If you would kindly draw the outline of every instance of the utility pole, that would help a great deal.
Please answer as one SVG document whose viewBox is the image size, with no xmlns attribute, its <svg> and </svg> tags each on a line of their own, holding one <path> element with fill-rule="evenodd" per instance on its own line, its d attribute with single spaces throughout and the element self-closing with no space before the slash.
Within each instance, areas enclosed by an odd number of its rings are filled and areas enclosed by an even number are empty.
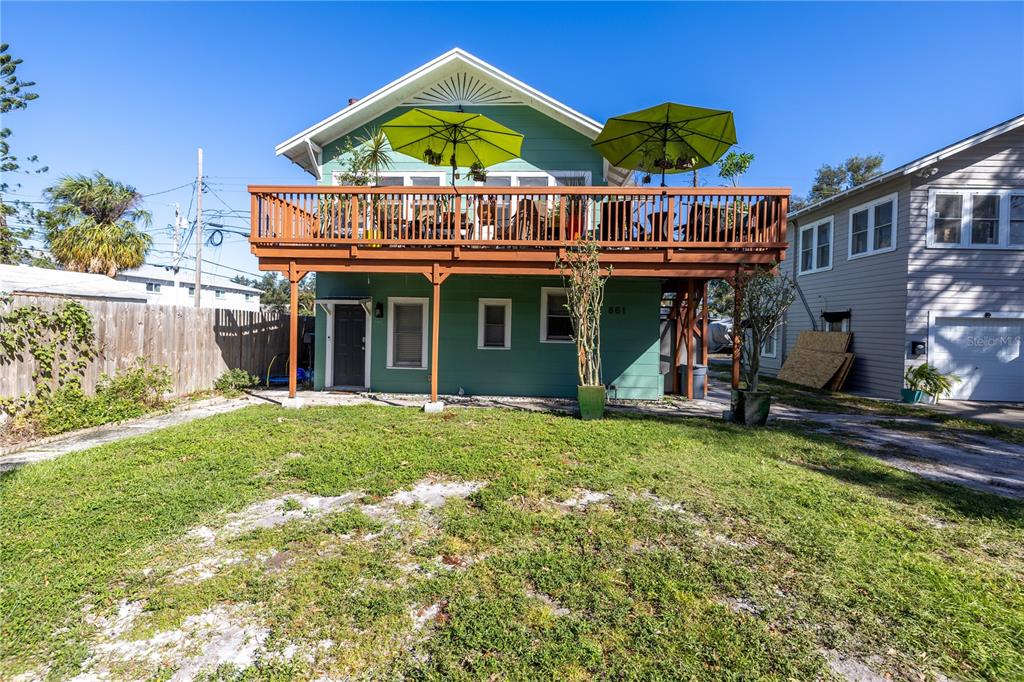
<svg viewBox="0 0 1024 682">
<path fill-rule="evenodd" d="M 175 214 L 173 232 L 174 254 L 172 264 L 172 273 L 174 292 L 172 301 L 176 306 L 181 299 L 181 294 L 179 278 L 179 267 L 181 256 L 181 247 L 180 242 L 182 226 L 182 218 L 180 208 L 180 203 L 173 203 Z"/>
<path fill-rule="evenodd" d="M 202 261 L 202 244 L 203 240 L 202 227 L 202 207 L 203 185 L 203 150 L 199 148 L 198 153 L 197 188 L 197 216 L 195 250 L 195 274 L 194 307 L 199 308 L 201 304 L 201 283 Z"/>
</svg>

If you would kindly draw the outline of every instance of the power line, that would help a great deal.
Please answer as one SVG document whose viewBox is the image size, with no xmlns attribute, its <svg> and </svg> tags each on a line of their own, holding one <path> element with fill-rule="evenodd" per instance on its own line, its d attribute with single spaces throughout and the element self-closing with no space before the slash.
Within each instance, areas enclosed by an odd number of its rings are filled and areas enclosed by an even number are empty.
<svg viewBox="0 0 1024 682">
<path fill-rule="evenodd" d="M 182 185 L 168 189 L 156 192 L 140 195 L 145 198 L 159 195 L 164 194 L 191 186 L 194 186 L 195 181 L 191 181 Z"/>
</svg>

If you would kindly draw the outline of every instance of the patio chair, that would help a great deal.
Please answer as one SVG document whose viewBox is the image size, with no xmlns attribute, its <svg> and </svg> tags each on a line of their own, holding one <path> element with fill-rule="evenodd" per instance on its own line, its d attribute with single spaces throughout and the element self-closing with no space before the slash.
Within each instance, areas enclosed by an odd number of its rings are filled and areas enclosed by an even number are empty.
<svg viewBox="0 0 1024 682">
<path fill-rule="evenodd" d="M 614 200 L 601 203 L 599 233 L 601 242 L 628 242 L 633 241 L 633 231 L 635 226 L 633 219 L 634 204 L 632 200 Z"/>
<path fill-rule="evenodd" d="M 514 238 L 518 240 L 550 240 L 549 223 L 546 212 L 542 213 L 537 201 L 533 199 L 519 199 L 516 212 L 512 220 L 515 234 Z"/>
<path fill-rule="evenodd" d="M 508 218 L 510 211 L 510 205 L 508 201 L 501 201 L 493 198 L 480 198 L 474 213 L 475 223 L 473 235 L 473 239 L 480 240 L 501 240 L 509 238 L 508 231 Z"/>
<path fill-rule="evenodd" d="M 687 219 L 686 230 L 689 237 L 692 241 L 724 241 L 725 237 L 722 216 L 722 207 L 701 202 L 695 202 L 690 205 Z"/>
</svg>

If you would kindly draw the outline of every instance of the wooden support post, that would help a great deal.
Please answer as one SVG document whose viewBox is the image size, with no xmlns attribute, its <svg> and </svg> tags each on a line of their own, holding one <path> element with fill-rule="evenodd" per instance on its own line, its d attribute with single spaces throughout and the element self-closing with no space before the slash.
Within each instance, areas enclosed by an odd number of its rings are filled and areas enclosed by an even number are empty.
<svg viewBox="0 0 1024 682">
<path fill-rule="evenodd" d="M 671 367 L 672 377 L 673 395 L 680 395 L 682 391 L 679 373 L 679 368 L 681 363 L 682 341 L 682 313 L 683 295 L 677 286 L 672 310 L 670 316 L 670 320 L 674 321 L 673 340 L 673 351 Z"/>
<path fill-rule="evenodd" d="M 441 271 L 439 264 L 434 263 L 431 271 L 423 274 L 433 284 L 431 332 L 431 357 L 429 366 L 431 393 L 431 402 L 438 402 L 438 374 L 440 302 L 441 285 L 448 276 L 448 272 Z"/>
<path fill-rule="evenodd" d="M 701 362 L 707 370 L 709 363 L 709 335 L 710 329 L 709 324 L 708 301 L 708 281 L 706 280 L 702 284 L 701 303 L 701 333 L 700 333 L 702 345 L 701 352 Z M 701 399 L 707 397 L 708 386 L 710 374 L 706 372 Z"/>
<path fill-rule="evenodd" d="M 288 382 L 289 398 L 295 398 L 297 386 L 297 367 L 298 359 L 297 355 L 298 345 L 298 294 L 300 277 L 296 277 L 297 274 L 294 261 L 289 266 L 290 299 L 289 320 L 289 361 Z"/>
<path fill-rule="evenodd" d="M 739 389 L 740 383 L 741 347 L 743 332 L 742 328 L 741 309 L 741 303 L 742 291 L 740 271 L 738 268 L 733 282 L 734 290 L 734 300 L 733 321 L 732 340 L 733 344 L 732 353 L 732 368 L 731 385 L 733 389 Z"/>
<path fill-rule="evenodd" d="M 691 401 L 694 397 L 694 367 L 695 363 L 694 342 L 694 322 L 696 314 L 695 300 L 695 283 L 693 279 L 687 279 L 687 302 L 685 326 L 685 334 L 687 358 L 686 371 L 686 398 Z"/>
</svg>

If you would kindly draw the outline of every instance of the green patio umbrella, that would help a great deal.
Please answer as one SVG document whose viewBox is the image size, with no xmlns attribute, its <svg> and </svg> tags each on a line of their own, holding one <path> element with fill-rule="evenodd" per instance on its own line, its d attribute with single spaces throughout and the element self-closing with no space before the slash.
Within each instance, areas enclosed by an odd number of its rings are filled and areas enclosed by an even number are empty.
<svg viewBox="0 0 1024 682">
<path fill-rule="evenodd" d="M 712 165 L 737 141 L 732 113 L 728 111 L 702 108 L 668 102 L 657 106 L 609 119 L 593 144 L 611 164 L 615 166 L 662 174 L 662 186 L 665 187 L 665 174 L 690 171 Z"/>
<path fill-rule="evenodd" d="M 436 110 L 416 108 L 402 114 L 381 126 L 394 150 L 423 160 L 433 165 L 451 165 L 453 174 L 452 179 L 453 186 L 459 165 L 482 169 L 500 162 L 520 157 L 522 135 L 480 114 L 457 111 Z"/>
</svg>

